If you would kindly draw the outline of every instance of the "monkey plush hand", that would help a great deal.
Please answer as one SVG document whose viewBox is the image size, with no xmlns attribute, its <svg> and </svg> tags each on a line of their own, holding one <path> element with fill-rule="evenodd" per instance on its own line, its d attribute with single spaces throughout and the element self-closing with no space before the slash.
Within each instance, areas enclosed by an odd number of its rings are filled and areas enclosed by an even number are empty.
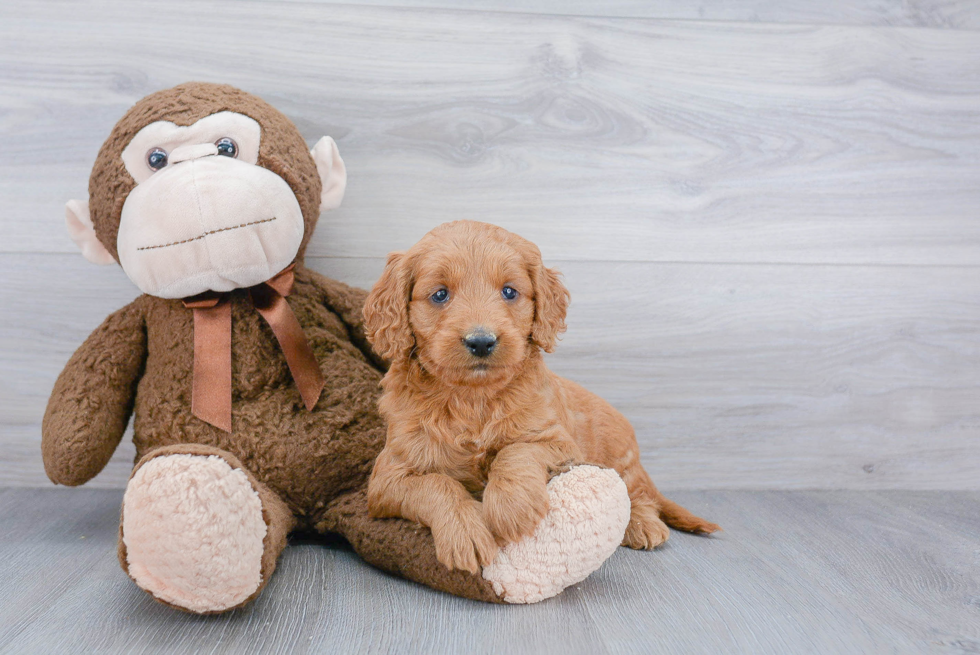
<svg viewBox="0 0 980 655">
<path fill-rule="evenodd" d="M 340 534 L 371 564 L 438 589 L 496 603 L 507 599 L 508 580 L 525 588 L 518 565 L 496 561 L 496 581 L 440 564 L 429 531 L 402 519 L 371 519 L 367 513 L 366 482 L 386 434 L 376 408 L 384 366 L 365 341 L 361 308 L 367 293 L 321 276 L 303 267 L 303 255 L 321 210 L 337 208 L 344 194 L 347 174 L 333 139 L 324 136 L 311 151 L 294 125 L 266 102 L 230 86 L 189 83 L 142 98 L 116 125 L 99 152 L 91 174 L 88 199 L 67 204 L 68 231 L 87 259 L 102 264 L 117 262 L 143 294 L 104 321 L 72 356 L 56 383 L 42 423 L 42 451 L 46 473 L 56 484 L 81 485 L 103 470 L 133 414 L 137 461 L 124 496 L 118 549 L 121 566 L 139 586 L 161 602 L 192 612 L 215 613 L 237 607 L 256 597 L 270 577 L 291 529 Z"/>
</svg>

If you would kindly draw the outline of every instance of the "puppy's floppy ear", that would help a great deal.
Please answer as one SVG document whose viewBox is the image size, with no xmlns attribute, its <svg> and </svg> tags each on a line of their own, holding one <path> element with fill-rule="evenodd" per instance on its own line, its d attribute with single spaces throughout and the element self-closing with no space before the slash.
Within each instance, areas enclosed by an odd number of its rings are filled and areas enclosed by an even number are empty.
<svg viewBox="0 0 980 655">
<path fill-rule="evenodd" d="M 536 246 L 528 242 L 525 252 L 529 273 L 534 289 L 535 314 L 531 334 L 532 341 L 546 352 L 553 352 L 558 336 L 566 330 L 565 318 L 570 299 L 570 295 L 557 270 L 546 268 L 543 263 L 540 251 Z"/>
<path fill-rule="evenodd" d="M 408 307 L 411 291 L 411 278 L 406 256 L 404 252 L 394 252 L 389 254 L 384 271 L 367 298 L 364 307 L 365 330 L 367 338 L 379 355 L 389 361 L 395 361 L 409 354 L 415 343 L 408 319 Z"/>
</svg>

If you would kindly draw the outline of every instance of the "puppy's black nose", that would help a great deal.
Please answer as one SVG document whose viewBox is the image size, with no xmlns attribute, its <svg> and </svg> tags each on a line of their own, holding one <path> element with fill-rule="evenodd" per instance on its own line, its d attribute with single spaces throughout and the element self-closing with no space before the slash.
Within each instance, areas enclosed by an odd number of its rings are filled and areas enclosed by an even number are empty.
<svg viewBox="0 0 980 655">
<path fill-rule="evenodd" d="M 497 342 L 496 336 L 488 332 L 483 331 L 479 331 L 470 334 L 463 338 L 463 342 L 469 351 L 474 355 L 481 358 L 489 356 L 493 351 Z"/>
</svg>

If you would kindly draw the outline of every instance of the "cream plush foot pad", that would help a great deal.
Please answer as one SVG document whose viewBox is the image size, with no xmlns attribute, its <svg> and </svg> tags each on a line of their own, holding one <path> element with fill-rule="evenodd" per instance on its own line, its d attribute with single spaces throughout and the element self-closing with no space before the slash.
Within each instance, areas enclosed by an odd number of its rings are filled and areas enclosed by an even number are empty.
<svg viewBox="0 0 980 655">
<path fill-rule="evenodd" d="M 233 468 L 220 457 L 177 454 L 152 458 L 136 472 L 128 484 L 123 503 L 123 540 L 126 547 L 129 573 L 139 586 L 165 602 L 196 612 L 222 611 L 240 604 L 258 589 L 261 582 L 261 561 L 267 528 L 262 516 L 262 502 L 243 471 Z"/>
<path fill-rule="evenodd" d="M 532 536 L 503 548 L 492 563 L 483 569 L 483 576 L 508 603 L 534 603 L 555 596 L 567 587 L 585 579 L 613 554 L 622 541 L 630 516 L 630 500 L 625 483 L 614 470 L 588 466 L 579 466 L 552 479 L 548 485 L 550 509 Z"/>
</svg>

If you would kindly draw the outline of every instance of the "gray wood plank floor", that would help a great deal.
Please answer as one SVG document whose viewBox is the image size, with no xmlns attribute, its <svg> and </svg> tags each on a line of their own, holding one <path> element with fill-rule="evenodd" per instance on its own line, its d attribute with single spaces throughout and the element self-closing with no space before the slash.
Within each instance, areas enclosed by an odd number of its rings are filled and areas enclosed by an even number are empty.
<svg viewBox="0 0 980 655">
<path fill-rule="evenodd" d="M 273 580 L 255 604 L 225 616 L 195 617 L 156 604 L 124 576 L 114 556 L 120 491 L 116 490 L 0 490 L 0 651 L 12 653 L 69 652 L 219 652 L 542 653 L 977 653 L 980 643 L 980 492 L 678 492 L 675 499 L 722 524 L 727 531 L 709 539 L 674 533 L 665 547 L 653 552 L 618 551 L 598 573 L 554 600 L 528 607 L 489 606 L 437 593 L 372 570 L 343 545 L 301 540 L 288 547 Z"/>
</svg>

